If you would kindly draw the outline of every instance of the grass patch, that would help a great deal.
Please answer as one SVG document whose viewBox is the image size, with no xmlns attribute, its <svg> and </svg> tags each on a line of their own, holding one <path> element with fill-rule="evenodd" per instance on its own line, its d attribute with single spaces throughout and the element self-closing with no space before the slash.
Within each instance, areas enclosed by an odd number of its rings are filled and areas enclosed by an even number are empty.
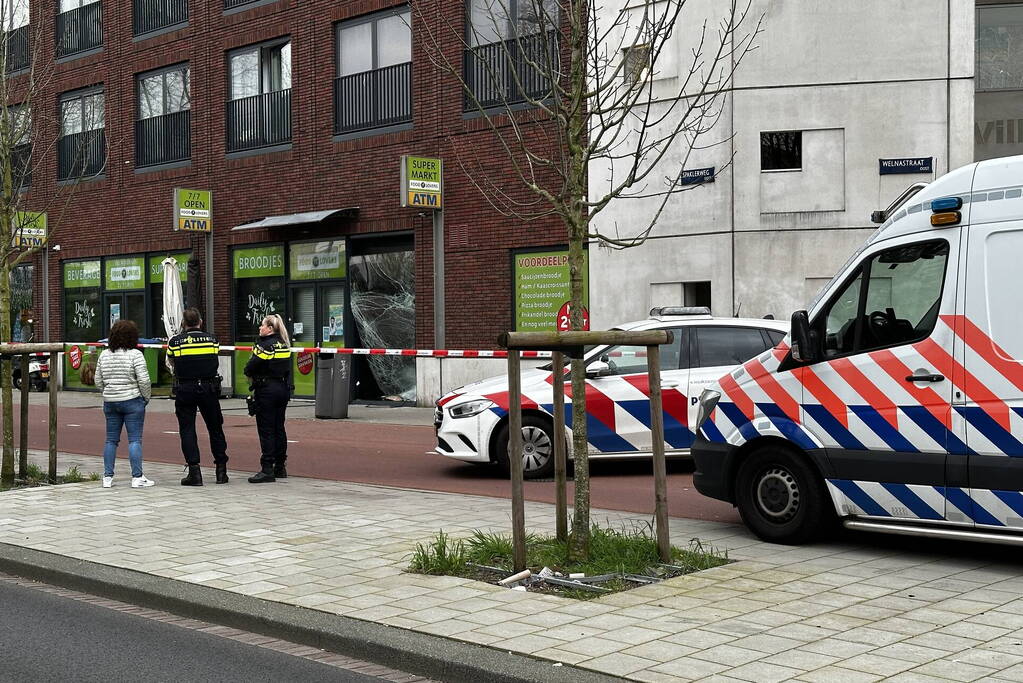
<svg viewBox="0 0 1023 683">
<path fill-rule="evenodd" d="M 26 468 L 24 477 L 16 478 L 13 488 L 35 487 L 49 484 L 48 470 L 34 463 L 29 463 Z M 57 475 L 56 484 L 77 483 L 88 481 L 98 481 L 100 477 L 99 473 L 93 472 L 86 474 L 82 472 L 78 466 L 70 466 L 63 475 Z"/>
<path fill-rule="evenodd" d="M 730 562 L 726 554 L 705 546 L 697 539 L 693 539 L 686 548 L 672 547 L 670 565 L 660 563 L 652 523 L 610 527 L 592 526 L 590 556 L 586 562 L 568 561 L 568 545 L 553 536 L 528 534 L 526 539 L 527 567 L 536 575 L 544 566 L 562 574 L 581 573 L 588 577 L 611 574 L 616 577 L 598 585 L 612 592 L 637 587 L 643 584 L 626 579 L 624 575 L 638 575 L 659 579 L 668 578 L 723 565 Z M 416 545 L 408 570 L 417 573 L 458 576 L 493 582 L 513 573 L 513 549 L 511 536 L 476 530 L 469 538 L 453 540 L 442 531 L 429 543 Z M 561 594 L 570 597 L 586 599 L 597 597 L 600 593 L 558 586 L 548 583 L 536 583 L 527 589 Z"/>
</svg>

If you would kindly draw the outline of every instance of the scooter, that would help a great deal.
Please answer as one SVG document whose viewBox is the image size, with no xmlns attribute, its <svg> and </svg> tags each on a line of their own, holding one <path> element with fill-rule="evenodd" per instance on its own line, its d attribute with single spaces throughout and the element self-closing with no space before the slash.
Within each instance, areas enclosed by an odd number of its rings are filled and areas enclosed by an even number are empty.
<svg viewBox="0 0 1023 683">
<path fill-rule="evenodd" d="M 49 379 L 49 365 L 47 361 L 34 357 L 30 357 L 28 378 L 30 389 L 42 392 L 47 391 Z M 23 380 L 21 373 L 21 364 L 16 362 L 13 369 L 13 384 L 15 389 L 20 390 L 22 386 Z"/>
</svg>

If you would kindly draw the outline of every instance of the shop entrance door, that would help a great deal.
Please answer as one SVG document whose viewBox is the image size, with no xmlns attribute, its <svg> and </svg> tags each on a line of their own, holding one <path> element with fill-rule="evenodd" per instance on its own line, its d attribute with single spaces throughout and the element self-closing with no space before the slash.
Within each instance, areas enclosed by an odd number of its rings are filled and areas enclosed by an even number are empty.
<svg viewBox="0 0 1023 683">
<path fill-rule="evenodd" d="M 144 338 L 149 336 L 146 321 L 145 292 L 127 292 L 125 293 L 108 293 L 103 295 L 103 336 L 108 337 L 113 324 L 119 320 L 132 320 L 137 324 L 139 331 L 139 336 Z"/>
<path fill-rule="evenodd" d="M 288 289 L 288 325 L 294 347 L 343 347 L 346 308 L 344 282 L 333 281 L 328 283 L 291 284 Z M 311 358 L 306 358 L 304 354 L 295 354 L 293 373 L 296 396 L 312 396 L 316 390 Z"/>
</svg>

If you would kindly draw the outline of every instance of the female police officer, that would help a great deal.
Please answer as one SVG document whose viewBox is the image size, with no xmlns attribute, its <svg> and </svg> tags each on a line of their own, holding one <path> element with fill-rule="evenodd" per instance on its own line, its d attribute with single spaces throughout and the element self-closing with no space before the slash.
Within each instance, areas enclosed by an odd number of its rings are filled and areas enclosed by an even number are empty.
<svg viewBox="0 0 1023 683">
<path fill-rule="evenodd" d="M 253 354 L 244 369 L 245 375 L 249 377 L 255 400 L 257 430 L 261 448 L 261 471 L 248 479 L 250 483 L 274 482 L 277 477 L 286 478 L 287 439 L 285 428 L 285 414 L 290 395 L 290 375 L 291 363 L 290 340 L 280 315 L 269 315 L 264 318 L 259 329 L 260 339 L 253 348 Z"/>
</svg>

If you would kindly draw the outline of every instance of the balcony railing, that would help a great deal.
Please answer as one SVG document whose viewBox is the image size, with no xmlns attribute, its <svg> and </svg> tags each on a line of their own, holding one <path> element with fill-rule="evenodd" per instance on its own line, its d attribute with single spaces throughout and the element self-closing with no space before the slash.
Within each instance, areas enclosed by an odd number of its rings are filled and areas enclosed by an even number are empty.
<svg viewBox="0 0 1023 683">
<path fill-rule="evenodd" d="M 226 120 L 226 145 L 229 152 L 246 150 L 283 144 L 291 141 L 291 89 L 284 89 L 278 91 L 237 99 L 227 103 Z"/>
<path fill-rule="evenodd" d="M 56 52 L 58 58 L 67 56 L 101 47 L 103 42 L 101 2 L 97 1 L 57 15 L 56 26 Z"/>
<path fill-rule="evenodd" d="M 14 147 L 11 151 L 11 158 L 13 182 L 15 186 L 26 187 L 31 186 L 32 176 L 31 156 L 32 148 L 32 144 L 22 144 Z"/>
<path fill-rule="evenodd" d="M 412 117 L 412 65 L 411 62 L 337 78 L 334 84 L 334 133 L 343 133 L 409 122 Z"/>
<path fill-rule="evenodd" d="M 520 103 L 528 99 L 545 99 L 552 91 L 551 77 L 559 71 L 558 31 L 549 31 L 545 34 L 537 34 L 467 49 L 463 54 L 464 58 L 463 71 L 466 85 L 484 108 L 490 108 Z M 464 106 L 466 111 L 474 110 L 477 106 L 466 92 Z"/>
<path fill-rule="evenodd" d="M 29 25 L 24 25 L 6 33 L 3 37 L 5 45 L 5 68 L 8 73 L 28 68 L 30 64 L 31 56 L 29 41 Z"/>
<path fill-rule="evenodd" d="M 136 121 L 135 134 L 136 167 L 144 167 L 189 160 L 191 156 L 190 135 L 190 110 L 177 112 Z"/>
<path fill-rule="evenodd" d="M 260 0 L 224 0 L 224 5 L 225 9 L 231 9 L 256 2 Z"/>
<path fill-rule="evenodd" d="M 58 140 L 58 180 L 64 180 L 94 176 L 103 172 L 106 160 L 106 152 L 105 129 L 101 128 L 74 134 L 65 135 Z"/>
<path fill-rule="evenodd" d="M 135 37 L 176 25 L 186 23 L 188 19 L 188 0 L 134 0 L 133 26 Z"/>
</svg>

